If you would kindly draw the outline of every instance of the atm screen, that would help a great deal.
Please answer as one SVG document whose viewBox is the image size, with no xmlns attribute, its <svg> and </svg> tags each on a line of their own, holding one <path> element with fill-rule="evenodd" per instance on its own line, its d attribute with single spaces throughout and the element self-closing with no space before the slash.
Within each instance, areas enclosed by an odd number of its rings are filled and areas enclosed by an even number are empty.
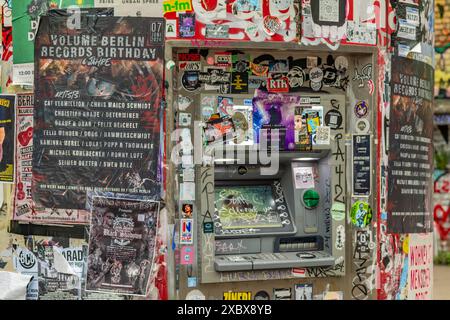
<svg viewBox="0 0 450 320">
<path fill-rule="evenodd" d="M 215 185 L 215 216 L 216 234 L 229 235 L 241 235 L 255 233 L 263 233 L 270 232 L 277 230 L 282 232 L 291 229 L 291 220 L 283 194 L 277 195 L 275 188 L 277 184 L 269 183 L 263 184 L 256 182 L 254 184 L 238 185 Z"/>
</svg>

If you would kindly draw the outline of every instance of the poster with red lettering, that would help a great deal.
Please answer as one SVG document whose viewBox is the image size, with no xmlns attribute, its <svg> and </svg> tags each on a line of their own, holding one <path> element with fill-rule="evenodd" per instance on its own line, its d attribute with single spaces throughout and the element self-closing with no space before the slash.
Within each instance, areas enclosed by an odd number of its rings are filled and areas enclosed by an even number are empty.
<svg viewBox="0 0 450 320">
<path fill-rule="evenodd" d="M 432 300 L 433 282 L 433 235 L 431 232 L 426 234 L 411 234 L 409 241 L 409 257 L 408 264 L 409 268 L 408 273 L 408 300 Z"/>
</svg>

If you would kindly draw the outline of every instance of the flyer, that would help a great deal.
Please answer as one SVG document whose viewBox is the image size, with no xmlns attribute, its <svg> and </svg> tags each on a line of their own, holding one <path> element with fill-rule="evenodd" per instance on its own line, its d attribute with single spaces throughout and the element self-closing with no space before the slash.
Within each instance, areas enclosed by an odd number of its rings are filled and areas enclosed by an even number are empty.
<svg viewBox="0 0 450 320">
<path fill-rule="evenodd" d="M 80 29 L 68 30 L 67 17 L 63 15 L 42 17 L 36 38 L 35 61 L 35 103 L 33 143 L 33 198 L 39 206 L 62 209 L 84 209 L 86 201 L 86 192 L 93 191 L 123 193 L 160 197 L 160 110 L 162 98 L 162 86 L 164 34 L 164 20 L 156 18 L 122 17 L 102 16 L 96 18 L 95 28 L 89 18 L 81 19 Z"/>
<path fill-rule="evenodd" d="M 15 160 L 15 178 L 14 191 L 13 220 L 25 222 L 48 224 L 56 223 L 61 224 L 85 224 L 89 223 L 89 212 L 85 210 L 63 209 L 54 209 L 37 206 L 32 197 L 32 165 L 33 143 L 33 119 L 34 97 L 34 93 L 18 93 L 16 107 L 15 132 L 16 147 Z"/>
<path fill-rule="evenodd" d="M 1 95 L 0 97 L 0 182 L 5 183 L 12 183 L 14 179 L 14 131 L 15 127 L 14 123 L 15 119 L 15 109 L 16 95 Z"/>
<path fill-rule="evenodd" d="M 93 196 L 92 201 L 92 213 L 87 264 L 87 270 L 86 291 L 108 292 L 129 295 L 145 295 L 155 253 L 157 227 L 159 211 L 159 202 L 148 200 L 135 200 L 101 196 Z"/>
<path fill-rule="evenodd" d="M 431 232 L 433 227 L 433 215 L 431 202 L 433 155 L 433 107 L 432 103 L 433 95 L 433 70 L 431 66 L 422 62 L 395 56 L 392 59 L 392 76 L 391 85 L 392 97 L 390 113 L 388 168 L 388 202 L 387 231 L 391 233 L 414 233 Z"/>
</svg>

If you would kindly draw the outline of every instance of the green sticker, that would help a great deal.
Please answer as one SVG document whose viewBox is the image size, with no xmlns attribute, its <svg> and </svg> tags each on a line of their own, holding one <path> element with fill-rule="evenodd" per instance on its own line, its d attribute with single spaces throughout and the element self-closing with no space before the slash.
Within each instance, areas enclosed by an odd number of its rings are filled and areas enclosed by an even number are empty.
<svg viewBox="0 0 450 320">
<path fill-rule="evenodd" d="M 370 206 L 367 202 L 360 201 L 356 201 L 352 206 L 351 211 L 351 220 L 353 224 L 357 227 L 365 227 L 369 225 L 372 220 L 372 210 Z"/>
<path fill-rule="evenodd" d="M 307 189 L 303 194 L 303 195 L 302 199 L 303 203 L 307 209 L 313 209 L 317 207 L 319 203 L 320 197 L 319 193 L 316 190 L 312 189 Z"/>
<path fill-rule="evenodd" d="M 331 216 L 333 220 L 340 221 L 344 220 L 345 216 L 345 204 L 341 203 L 333 203 L 332 207 L 331 208 Z"/>
</svg>

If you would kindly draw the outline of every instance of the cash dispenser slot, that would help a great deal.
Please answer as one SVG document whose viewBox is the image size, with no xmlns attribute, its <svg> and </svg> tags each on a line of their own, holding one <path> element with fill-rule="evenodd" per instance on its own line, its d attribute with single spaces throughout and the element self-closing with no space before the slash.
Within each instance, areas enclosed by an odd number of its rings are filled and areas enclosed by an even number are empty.
<svg viewBox="0 0 450 320">
<path fill-rule="evenodd" d="M 277 252 L 289 252 L 310 251 L 312 250 L 317 251 L 323 250 L 323 238 L 319 236 L 311 236 L 307 237 L 280 237 L 275 240 L 274 251 Z"/>
</svg>

